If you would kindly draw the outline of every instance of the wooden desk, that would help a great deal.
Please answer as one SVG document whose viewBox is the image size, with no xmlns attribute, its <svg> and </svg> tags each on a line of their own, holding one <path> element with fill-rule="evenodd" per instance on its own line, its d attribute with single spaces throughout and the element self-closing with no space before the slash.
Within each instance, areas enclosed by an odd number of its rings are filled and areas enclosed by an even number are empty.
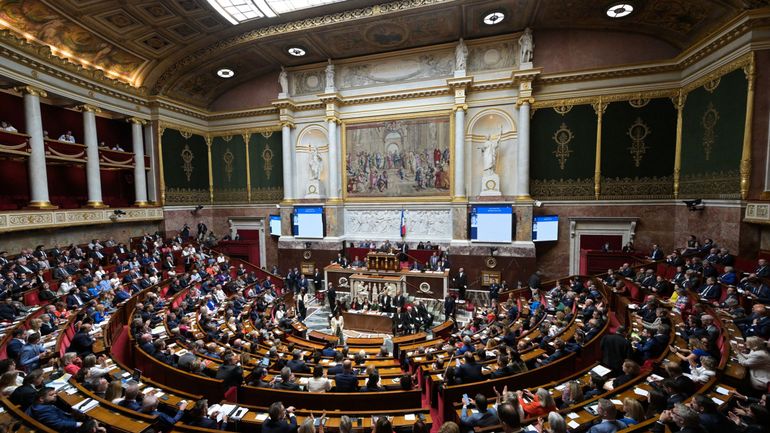
<svg viewBox="0 0 770 433">
<path fill-rule="evenodd" d="M 392 318 L 386 315 L 376 314 L 368 314 L 360 312 L 348 311 L 342 313 L 344 320 L 344 328 L 354 330 L 384 334 L 392 334 L 393 324 Z"/>
</svg>

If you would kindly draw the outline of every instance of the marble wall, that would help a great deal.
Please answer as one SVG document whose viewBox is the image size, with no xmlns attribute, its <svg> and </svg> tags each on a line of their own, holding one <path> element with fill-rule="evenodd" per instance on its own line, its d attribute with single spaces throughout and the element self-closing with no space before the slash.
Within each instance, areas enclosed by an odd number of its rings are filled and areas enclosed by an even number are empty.
<svg viewBox="0 0 770 433">
<path fill-rule="evenodd" d="M 16 254 L 23 248 L 34 248 L 38 245 L 43 245 L 47 248 L 55 245 L 84 244 L 95 238 L 102 240 L 112 238 L 118 242 L 128 242 L 129 238 L 162 230 L 162 221 L 154 222 L 139 222 L 108 224 L 102 224 L 90 226 L 79 226 L 63 228 L 31 230 L 5 233 L 1 234 L 0 250 L 8 251 L 10 255 Z"/>
<path fill-rule="evenodd" d="M 685 245 L 687 237 L 692 233 L 700 239 L 710 237 L 719 245 L 728 248 L 732 253 L 743 252 L 752 257 L 756 255 L 756 250 L 741 248 L 741 207 L 737 204 L 710 204 L 706 202 L 705 210 L 698 212 L 689 212 L 683 203 L 637 204 L 605 202 L 591 204 L 586 202 L 566 204 L 546 204 L 534 210 L 535 215 L 559 215 L 559 240 L 555 242 L 543 242 L 536 245 L 538 267 L 544 272 L 547 279 L 560 277 L 569 274 L 570 252 L 570 217 L 635 217 L 639 219 L 636 228 L 635 246 L 638 251 L 649 251 L 653 243 L 659 244 L 667 253 L 675 248 L 681 248 Z"/>
</svg>

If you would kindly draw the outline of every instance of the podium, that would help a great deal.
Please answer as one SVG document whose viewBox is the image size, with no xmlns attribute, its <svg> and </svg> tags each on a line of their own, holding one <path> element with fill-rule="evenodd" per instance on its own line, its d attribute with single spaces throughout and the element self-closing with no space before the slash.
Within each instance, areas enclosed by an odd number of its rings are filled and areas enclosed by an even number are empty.
<svg viewBox="0 0 770 433">
<path fill-rule="evenodd" d="M 367 268 L 371 271 L 385 271 L 398 272 L 400 269 L 400 265 L 396 255 L 391 253 L 369 252 L 367 255 Z"/>
</svg>

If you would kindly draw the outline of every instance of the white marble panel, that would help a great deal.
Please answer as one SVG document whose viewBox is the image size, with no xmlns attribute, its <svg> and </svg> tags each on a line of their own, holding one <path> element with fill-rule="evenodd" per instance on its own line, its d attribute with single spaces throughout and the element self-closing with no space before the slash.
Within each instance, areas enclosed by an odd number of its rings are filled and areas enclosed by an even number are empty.
<svg viewBox="0 0 770 433">
<path fill-rule="evenodd" d="M 368 208 L 352 209 L 346 208 L 344 218 L 345 238 L 351 240 L 400 240 L 401 209 L 376 209 Z M 452 218 L 450 209 L 421 209 L 417 208 L 404 210 L 407 241 L 431 240 L 432 242 L 441 241 L 448 241 L 452 239 Z"/>
</svg>

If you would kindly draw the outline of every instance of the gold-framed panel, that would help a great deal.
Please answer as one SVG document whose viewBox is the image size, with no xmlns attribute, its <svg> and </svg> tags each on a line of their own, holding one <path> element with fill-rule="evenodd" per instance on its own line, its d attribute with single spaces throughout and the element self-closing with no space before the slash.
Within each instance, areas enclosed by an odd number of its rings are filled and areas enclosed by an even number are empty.
<svg viewBox="0 0 770 433">
<path fill-rule="evenodd" d="M 455 124 L 453 110 L 436 110 L 417 113 L 407 114 L 399 114 L 383 116 L 366 117 L 351 119 L 342 119 L 340 128 L 342 148 L 341 147 L 342 165 L 342 199 L 345 202 L 358 203 L 385 203 L 402 202 L 406 201 L 411 202 L 451 202 L 454 192 L 454 167 L 456 155 L 454 151 L 455 141 L 454 132 Z M 445 196 L 396 197 L 349 197 L 347 191 L 347 137 L 347 126 L 356 124 L 377 122 L 381 122 L 391 120 L 408 120 L 443 116 L 447 116 L 449 121 L 450 136 L 449 145 L 450 158 L 449 169 L 449 194 Z"/>
</svg>

